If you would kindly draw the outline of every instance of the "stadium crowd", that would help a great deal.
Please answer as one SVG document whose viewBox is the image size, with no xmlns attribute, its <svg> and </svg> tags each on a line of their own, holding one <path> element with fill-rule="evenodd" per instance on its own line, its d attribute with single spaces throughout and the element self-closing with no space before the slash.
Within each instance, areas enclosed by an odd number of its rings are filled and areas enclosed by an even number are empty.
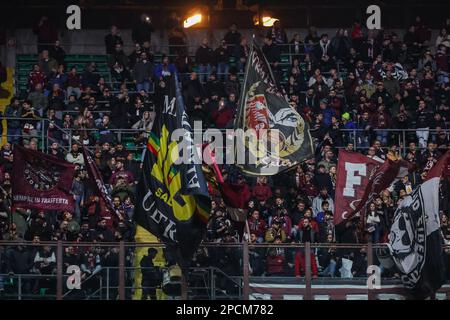
<svg viewBox="0 0 450 320">
<path fill-rule="evenodd" d="M 229 181 L 248 185 L 252 197 L 246 206 L 248 227 L 242 233 L 218 193 L 212 195 L 212 210 L 205 241 L 236 244 L 246 236 L 251 243 L 385 243 L 397 204 L 420 183 L 426 173 L 449 146 L 450 96 L 449 72 L 450 20 L 446 21 L 435 43 L 431 41 L 430 31 L 419 16 L 403 35 L 385 30 L 366 30 L 357 22 L 349 30 L 339 29 L 334 35 L 320 34 L 311 26 L 307 34 L 296 34 L 290 42 L 279 21 L 267 29 L 262 49 L 277 79 L 282 83 L 291 104 L 309 124 L 315 144 L 315 157 L 289 171 L 272 177 L 247 178 L 234 166 L 223 166 L 222 171 Z M 133 31 L 134 51 L 127 55 L 118 28 L 113 25 L 105 40 L 108 63 L 114 83 L 107 83 L 96 71 L 95 63 L 89 63 L 83 71 L 73 68 L 66 70 L 64 49 L 56 41 L 54 46 L 41 46 L 38 60 L 29 75 L 29 90 L 12 99 L 5 111 L 7 139 L 1 150 L 0 240 L 100 242 L 134 241 L 134 192 L 140 173 L 140 153 L 161 104 L 158 98 L 167 87 L 167 78 L 176 73 L 182 83 L 183 95 L 190 121 L 201 120 L 204 128 L 232 128 L 241 90 L 242 73 L 250 51 L 248 40 L 240 34 L 235 24 L 231 26 L 218 47 L 213 49 L 205 38 L 193 57 L 187 56 L 186 37 L 175 13 L 168 24 L 170 49 L 160 63 L 155 63 L 151 47 L 152 26 L 142 20 Z M 73 213 L 16 209 L 11 216 L 9 210 L 12 173 L 12 147 L 16 143 L 47 152 L 77 165 L 72 190 L 77 205 Z M 335 228 L 333 219 L 338 148 L 356 151 L 378 160 L 403 158 L 418 165 L 419 169 L 382 192 L 369 207 L 365 223 L 354 219 Z M 258 248 L 249 250 L 252 275 L 304 275 L 305 250 L 273 248 Z M 343 257 L 354 262 L 349 273 L 354 276 L 366 275 L 367 255 L 365 250 L 328 248 L 311 251 L 313 276 L 346 276 L 346 268 L 341 269 Z M 55 267 L 55 248 L 30 249 L 19 246 L 0 261 L 1 272 L 49 274 Z M 118 220 L 105 219 L 99 197 L 89 190 L 81 145 L 89 146 L 120 215 Z M 105 250 L 93 248 L 82 252 L 66 251 L 65 260 L 78 261 L 84 274 L 92 274 L 117 260 L 117 249 Z M 236 250 L 210 251 L 201 249 L 193 260 L 195 265 L 215 265 L 232 275 L 240 273 L 239 254 Z M 440 196 L 442 234 L 450 241 L 449 181 L 442 180 Z M 119 131 L 131 130 L 132 147 L 128 148 Z M 291 55 L 289 69 L 283 68 L 282 55 Z M 49 139 L 39 140 L 42 130 Z M 389 129 L 409 129 L 406 133 Z"/>
</svg>

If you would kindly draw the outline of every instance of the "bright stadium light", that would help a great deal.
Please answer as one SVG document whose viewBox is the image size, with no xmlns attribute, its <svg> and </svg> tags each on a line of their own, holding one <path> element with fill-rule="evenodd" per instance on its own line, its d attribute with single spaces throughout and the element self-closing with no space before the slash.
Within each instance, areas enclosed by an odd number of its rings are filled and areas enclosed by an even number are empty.
<svg viewBox="0 0 450 320">
<path fill-rule="evenodd" d="M 268 16 L 263 16 L 261 19 L 264 27 L 272 27 L 275 22 L 278 21 L 279 21 L 279 19 Z M 260 25 L 260 22 L 258 17 L 256 15 L 254 18 L 254 25 Z"/>
<path fill-rule="evenodd" d="M 272 17 L 266 16 L 267 17 L 262 17 L 263 26 L 266 27 L 272 27 L 275 22 L 280 20 Z"/>
<path fill-rule="evenodd" d="M 202 19 L 202 14 L 196 14 L 189 17 L 185 20 L 184 21 L 184 28 L 189 28 L 197 24 L 201 23 Z"/>
</svg>

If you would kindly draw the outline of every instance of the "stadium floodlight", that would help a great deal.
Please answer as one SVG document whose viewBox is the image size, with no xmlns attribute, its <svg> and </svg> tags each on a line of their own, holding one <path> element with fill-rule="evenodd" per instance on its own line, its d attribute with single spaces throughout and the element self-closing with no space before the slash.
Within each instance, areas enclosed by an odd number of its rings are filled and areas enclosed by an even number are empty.
<svg viewBox="0 0 450 320">
<path fill-rule="evenodd" d="M 197 24 L 201 23 L 202 19 L 202 14 L 198 13 L 199 14 L 195 14 L 189 17 L 185 20 L 184 21 L 184 28 L 189 28 Z"/>
<path fill-rule="evenodd" d="M 263 16 L 261 19 L 264 27 L 272 27 L 275 22 L 278 21 L 279 21 L 279 19 L 269 16 Z M 255 16 L 254 19 L 254 25 L 260 25 L 260 22 L 258 16 Z"/>
<path fill-rule="evenodd" d="M 262 17 L 263 26 L 266 27 L 272 27 L 275 22 L 278 21 L 279 21 L 279 19 L 267 16 L 266 17 Z"/>
</svg>

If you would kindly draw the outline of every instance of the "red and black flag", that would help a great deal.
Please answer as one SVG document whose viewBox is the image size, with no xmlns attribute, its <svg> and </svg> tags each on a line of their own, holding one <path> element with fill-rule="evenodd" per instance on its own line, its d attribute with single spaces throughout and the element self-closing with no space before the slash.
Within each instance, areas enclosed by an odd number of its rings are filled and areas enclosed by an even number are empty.
<svg viewBox="0 0 450 320">
<path fill-rule="evenodd" d="M 119 214 L 115 209 L 111 198 L 105 185 L 101 174 L 95 162 L 89 153 L 89 152 L 85 146 L 83 146 L 83 154 L 85 161 L 85 163 L 89 178 L 89 181 L 95 195 L 99 196 L 101 205 L 104 207 L 105 211 L 102 211 L 102 218 L 106 219 L 108 224 L 112 224 L 113 217 Z"/>
<path fill-rule="evenodd" d="M 75 166 L 68 162 L 46 154 L 16 145 L 15 144 L 13 154 L 14 159 L 13 164 L 14 179 L 12 181 L 12 188 L 13 208 L 26 208 L 44 210 L 59 210 L 73 212 L 74 208 L 74 197 L 70 192 L 75 170 Z"/>
</svg>

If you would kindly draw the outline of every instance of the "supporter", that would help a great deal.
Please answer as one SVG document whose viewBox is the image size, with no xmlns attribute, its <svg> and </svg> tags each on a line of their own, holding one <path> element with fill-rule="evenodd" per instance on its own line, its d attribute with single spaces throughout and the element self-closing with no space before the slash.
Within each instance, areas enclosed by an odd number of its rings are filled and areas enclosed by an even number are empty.
<svg viewBox="0 0 450 320">
<path fill-rule="evenodd" d="M 272 192 L 270 186 L 267 185 L 267 178 L 265 177 L 258 177 L 256 183 L 256 184 L 252 189 L 252 197 L 256 198 L 256 200 L 265 202 L 266 201 L 270 198 L 272 197 Z"/>
<path fill-rule="evenodd" d="M 224 96 L 225 95 L 225 91 L 224 87 L 223 82 L 219 81 L 217 77 L 217 73 L 213 72 L 212 72 L 209 77 L 209 78 L 204 87 L 206 97 L 210 98 L 214 95 L 220 96 Z"/>
<path fill-rule="evenodd" d="M 285 241 L 287 236 L 285 232 L 282 228 L 280 220 L 274 220 L 270 227 L 269 227 L 265 233 L 265 242 L 272 243 L 272 242 L 276 243 L 280 243 L 276 240 L 283 242 Z"/>
<path fill-rule="evenodd" d="M 28 80 L 28 84 L 30 89 L 34 89 L 39 83 L 43 88 L 45 86 L 46 76 L 44 72 L 42 72 L 40 67 L 37 63 L 33 66 L 33 70 L 29 73 Z"/>
<path fill-rule="evenodd" d="M 109 182 L 112 185 L 116 185 L 118 181 L 119 178 L 123 178 L 126 184 L 130 185 L 134 185 L 135 180 L 132 173 L 131 172 L 126 170 L 124 166 L 122 161 L 118 160 L 116 160 L 116 166 L 115 170 L 112 175 Z"/>
<path fill-rule="evenodd" d="M 300 34 L 296 33 L 293 37 L 291 41 L 289 42 L 290 46 L 289 45 L 290 51 L 290 53 L 295 55 L 295 57 L 299 55 L 301 55 L 305 53 L 305 44 L 302 42 Z"/>
<path fill-rule="evenodd" d="M 195 96 L 196 97 L 200 97 L 200 98 L 204 97 L 205 94 L 203 86 L 199 79 L 198 74 L 195 72 L 191 72 L 188 80 L 184 82 L 183 87 L 184 100 L 188 108 L 191 106 L 194 101 Z"/>
<path fill-rule="evenodd" d="M 233 70 L 229 72 L 228 78 L 225 84 L 225 95 L 230 96 L 228 95 L 234 94 L 235 96 L 239 96 L 241 87 L 240 86 L 240 82 L 238 78 L 236 73 Z"/>
<path fill-rule="evenodd" d="M 102 119 L 102 120 L 101 124 L 97 126 L 98 130 L 98 134 L 100 135 L 98 139 L 98 143 L 102 144 L 105 142 L 107 142 L 111 144 L 115 142 L 116 138 L 115 132 L 113 130 L 117 129 L 116 128 L 110 121 L 110 119 L 109 115 L 104 115 Z"/>
<path fill-rule="evenodd" d="M 242 72 L 244 71 L 244 67 L 248 58 L 250 51 L 246 37 L 242 37 L 238 46 L 237 47 L 235 54 L 237 61 L 237 70 L 238 72 Z"/>
<path fill-rule="evenodd" d="M 162 279 L 162 273 L 160 270 L 160 268 L 155 266 L 153 261 L 156 256 L 157 252 L 155 248 L 148 249 L 148 254 L 143 256 L 140 262 L 140 266 L 142 270 L 142 280 L 141 285 L 143 288 L 143 292 L 140 300 L 147 300 L 148 296 L 152 300 L 156 300 L 156 287 L 161 283 Z"/>
<path fill-rule="evenodd" d="M 66 54 L 65 50 L 61 47 L 60 42 L 59 40 L 56 40 L 53 46 L 49 49 L 50 53 L 50 56 L 56 60 L 59 66 L 60 65 L 64 65 L 65 67 L 65 60 Z"/>
<path fill-rule="evenodd" d="M 208 38 L 203 38 L 200 46 L 197 50 L 195 56 L 196 62 L 199 68 L 199 79 L 201 83 L 206 82 L 212 70 L 212 66 L 214 63 L 214 52 L 208 45 Z"/>
<path fill-rule="evenodd" d="M 171 75 L 176 73 L 176 69 L 175 67 L 170 61 L 168 56 L 163 56 L 162 59 L 162 63 L 157 66 L 155 70 L 155 76 L 157 80 L 163 80 L 163 78 L 170 77 Z"/>
<path fill-rule="evenodd" d="M 211 115 L 211 120 L 215 128 L 222 129 L 228 128 L 232 126 L 232 122 L 234 119 L 234 112 L 226 103 L 223 99 L 219 101 L 219 105 L 218 109 L 214 111 Z"/>
<path fill-rule="evenodd" d="M 52 71 L 49 77 L 49 78 L 48 82 L 49 86 L 54 86 L 52 85 L 57 84 L 61 89 L 65 90 L 67 85 L 68 76 L 66 74 L 64 69 L 64 65 L 60 64 L 62 65 L 59 65 L 56 71 Z"/>
<path fill-rule="evenodd" d="M 116 63 L 126 69 L 128 68 L 129 64 L 128 56 L 124 53 L 123 49 L 123 45 L 120 43 L 116 43 L 114 48 L 114 52 L 111 53 L 108 60 L 108 64 L 110 68 L 113 68 Z"/>
<path fill-rule="evenodd" d="M 10 104 L 6 108 L 5 113 L 5 117 L 12 118 L 7 120 L 7 131 L 8 143 L 12 144 L 16 143 L 20 140 L 21 136 L 21 132 L 22 124 L 20 120 L 22 113 L 22 107 L 20 101 L 16 96 L 10 99 Z"/>
<path fill-rule="evenodd" d="M 285 248 L 275 247 L 273 248 L 269 248 L 268 254 L 266 258 L 267 267 L 267 271 L 266 276 L 285 276 L 286 261 L 285 252 Z M 277 245 L 282 244 L 283 240 L 279 238 L 275 238 L 274 244 Z"/>
<path fill-rule="evenodd" d="M 272 37 L 270 36 L 265 38 L 264 45 L 262 48 L 262 50 L 267 60 L 274 69 L 277 69 L 279 63 L 281 59 L 281 51 L 279 46 L 274 42 Z"/>
<path fill-rule="evenodd" d="M 39 115 L 35 111 L 30 100 L 25 100 L 22 104 L 22 112 L 21 117 L 23 121 L 21 121 L 22 133 L 22 138 L 24 139 L 24 143 L 29 142 L 30 138 L 36 137 L 38 132 L 37 129 L 37 120 L 39 119 Z"/>
<path fill-rule="evenodd" d="M 91 63 L 87 63 L 84 71 L 81 76 L 81 84 L 84 89 L 88 87 L 93 88 L 95 88 L 97 84 L 99 81 L 100 76 L 97 72 L 97 67 L 95 62 L 89 62 Z"/>
<path fill-rule="evenodd" d="M 216 66 L 216 70 L 219 77 L 222 80 L 226 78 L 228 74 L 229 66 L 229 50 L 225 39 L 224 38 L 221 42 L 220 46 L 214 51 L 214 55 Z"/>
<path fill-rule="evenodd" d="M 227 33 L 225 34 L 224 39 L 230 51 L 228 52 L 232 55 L 234 55 L 238 46 L 240 45 L 241 41 L 241 35 L 237 29 L 237 26 L 234 22 L 230 27 Z"/>
<path fill-rule="evenodd" d="M 149 92 L 152 84 L 152 80 L 154 72 L 153 69 L 153 65 L 149 61 L 146 52 L 142 52 L 139 59 L 136 63 L 134 69 L 134 83 L 135 81 L 137 91 L 145 90 L 145 92 Z"/>
<path fill-rule="evenodd" d="M 266 224 L 264 220 L 260 218 L 259 213 L 259 211 L 255 209 L 251 214 L 251 215 L 247 222 L 248 222 L 250 234 L 254 235 L 256 238 L 255 242 L 260 243 L 264 242 L 264 238 L 266 231 Z"/>
<path fill-rule="evenodd" d="M 71 152 L 67 154 L 66 159 L 67 161 L 76 165 L 84 165 L 84 159 L 83 155 L 79 150 L 79 145 L 75 143 L 72 145 Z"/>
<path fill-rule="evenodd" d="M 320 39 L 317 30 L 315 26 L 310 26 L 308 29 L 308 33 L 306 37 L 305 38 L 305 52 L 310 53 L 311 53 L 315 45 L 319 43 Z"/>
<path fill-rule="evenodd" d="M 311 224 L 309 218 L 304 218 L 299 226 L 299 232 L 298 236 L 301 243 L 312 242 L 317 242 L 316 238 L 317 236 L 315 228 Z M 302 273 L 305 274 L 306 267 L 305 256 L 306 252 L 304 248 L 297 249 L 295 256 L 295 273 L 296 277 L 300 277 Z M 314 253 L 310 248 L 310 253 L 311 269 L 313 277 L 314 278 L 318 277 L 318 268 L 316 258 Z"/>
<path fill-rule="evenodd" d="M 153 28 L 152 24 L 151 17 L 145 14 L 140 15 L 140 21 L 133 27 L 132 32 L 132 40 L 136 43 L 140 43 L 138 44 L 142 45 L 145 43 L 151 43 L 151 36 L 154 29 Z"/>
<path fill-rule="evenodd" d="M 332 48 L 331 48 L 329 39 L 327 34 L 322 34 L 320 38 L 320 41 L 315 45 L 314 50 L 314 55 L 317 60 L 321 60 L 324 56 L 332 57 L 333 56 L 332 52 Z"/>
<path fill-rule="evenodd" d="M 119 44 L 123 46 L 123 41 L 119 33 L 119 30 L 116 25 L 112 25 L 110 29 L 110 34 L 106 35 L 104 40 L 106 49 L 106 54 L 110 55 L 114 54 L 114 53 L 116 49 L 116 45 Z"/>
<path fill-rule="evenodd" d="M 328 192 L 327 187 L 322 187 L 320 190 L 320 194 L 316 197 L 313 200 L 312 206 L 313 216 L 316 217 L 323 209 L 322 204 L 323 206 L 323 202 L 327 201 L 329 208 L 329 212 L 330 210 L 333 214 L 334 208 L 334 203 L 333 199 L 329 196 Z"/>
<path fill-rule="evenodd" d="M 281 24 L 279 20 L 278 20 L 274 22 L 273 26 L 269 29 L 267 33 L 267 37 L 273 38 L 272 39 L 276 45 L 281 45 L 281 50 L 285 52 L 287 48 L 286 45 L 288 42 L 286 33 L 282 27 L 281 28 Z"/>
<path fill-rule="evenodd" d="M 68 75 L 67 80 L 67 95 L 70 96 L 75 93 L 77 99 L 81 97 L 81 79 L 80 75 L 78 75 L 76 67 L 72 67 Z"/>
<path fill-rule="evenodd" d="M 43 50 L 40 55 L 39 58 L 38 63 L 41 71 L 45 74 L 46 78 L 50 78 L 51 73 L 57 70 L 58 66 L 58 62 L 52 57 L 50 57 L 49 52 L 48 50 Z"/>
<path fill-rule="evenodd" d="M 40 54 L 42 51 L 50 48 L 52 43 L 54 43 L 57 39 L 57 29 L 55 25 L 52 20 L 51 20 L 46 16 L 42 16 L 38 24 L 33 27 L 33 33 L 37 35 L 37 50 Z"/>
<path fill-rule="evenodd" d="M 170 13 L 170 15 L 166 20 L 166 29 L 169 30 L 170 30 L 176 27 L 182 27 L 182 19 L 175 10 Z"/>
</svg>

